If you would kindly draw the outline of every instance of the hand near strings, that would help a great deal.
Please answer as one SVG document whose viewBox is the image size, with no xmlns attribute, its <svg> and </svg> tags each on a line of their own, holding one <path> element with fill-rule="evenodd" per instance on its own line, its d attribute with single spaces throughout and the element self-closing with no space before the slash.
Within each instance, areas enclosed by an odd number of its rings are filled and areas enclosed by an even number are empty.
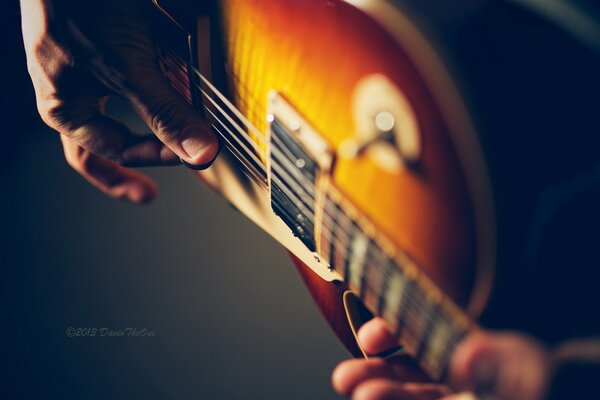
<svg viewBox="0 0 600 400">
<path fill-rule="evenodd" d="M 38 110 L 45 123 L 60 133 L 66 159 L 70 165 L 96 187 L 114 198 L 124 198 L 137 203 L 147 202 L 155 196 L 157 188 L 151 179 L 130 168 L 142 166 L 173 165 L 183 160 L 194 166 L 209 165 L 218 153 L 218 142 L 205 123 L 185 100 L 170 86 L 158 68 L 155 47 L 147 19 L 148 15 L 147 2 L 135 0 L 107 0 L 100 2 L 81 2 L 65 0 L 21 0 L 22 26 L 29 71 L 35 88 Z M 126 99 L 151 129 L 154 135 L 148 136 L 134 135 L 126 126 L 104 114 L 104 108 L 109 94 L 116 94 Z"/>
<path fill-rule="evenodd" d="M 547 390 L 553 370 L 553 363 L 548 351 L 535 341 L 520 334 L 477 332 L 467 337 L 457 348 L 451 360 L 450 373 L 452 386 L 466 392 L 456 393 L 448 386 L 429 382 L 408 357 L 358 359 L 342 362 L 334 372 L 332 378 L 334 388 L 341 394 L 357 400 L 376 400 L 391 399 L 414 400 L 443 400 L 475 399 L 468 391 L 476 393 L 483 399 L 490 398 L 497 400 L 542 400 Z M 368 354 L 381 354 L 397 346 L 397 342 L 382 319 L 377 318 L 363 325 L 358 334 L 359 341 Z"/>
</svg>

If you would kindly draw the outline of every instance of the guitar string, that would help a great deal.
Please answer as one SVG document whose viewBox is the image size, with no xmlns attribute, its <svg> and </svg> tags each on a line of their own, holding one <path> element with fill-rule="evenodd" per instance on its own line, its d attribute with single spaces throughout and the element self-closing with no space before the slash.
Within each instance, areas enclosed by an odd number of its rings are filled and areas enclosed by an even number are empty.
<svg viewBox="0 0 600 400">
<path fill-rule="evenodd" d="M 217 128 L 214 122 L 218 123 L 228 134 L 224 133 L 218 128 L 218 132 L 226 143 L 225 144 L 227 148 L 231 151 L 242 166 L 249 171 L 250 171 L 253 177 L 253 182 L 264 189 L 266 189 L 268 185 L 266 178 L 266 172 L 264 168 L 258 168 L 257 165 L 262 166 L 262 162 L 255 156 L 249 158 L 248 150 L 239 137 L 231 132 L 230 128 L 209 109 L 207 107 L 206 111 L 215 119 L 211 126 Z M 243 152 L 237 147 L 240 146 L 247 151 Z M 236 146 L 233 142 L 234 141 L 239 144 Z"/>
<path fill-rule="evenodd" d="M 212 117 L 220 123 L 246 152 L 244 153 L 240 152 L 235 145 L 233 145 L 223 132 L 220 131 L 216 125 L 211 124 L 214 129 L 227 141 L 227 146 L 234 154 L 235 158 L 245 166 L 252 175 L 251 176 L 243 170 L 242 171 L 247 177 L 256 183 L 263 184 L 266 182 L 257 175 L 255 164 L 260 166 L 263 167 L 262 163 L 237 136 L 233 134 L 221 119 L 207 107 L 205 107 Z M 367 264 L 364 265 L 359 280 L 361 285 L 357 288 L 361 294 L 366 292 L 369 288 L 379 296 L 378 301 L 381 301 L 383 294 L 379 288 L 382 286 L 386 276 L 389 276 L 388 268 L 390 260 L 385 258 L 386 268 L 379 264 L 379 272 L 377 281 L 372 277 L 374 269 Z M 402 318 L 410 319 L 413 321 L 405 321 L 403 330 L 409 330 L 412 335 L 416 338 L 421 331 L 427 329 L 429 321 L 414 317 L 412 313 L 408 312 Z M 208 93 L 200 88 L 205 98 L 210 101 L 238 132 L 245 133 L 239 125 L 212 99 Z M 331 237 L 344 247 L 345 252 L 347 245 L 332 233 L 327 232 L 330 237 L 327 241 L 331 241 Z M 249 144 L 258 152 L 262 152 L 262 149 L 253 140 L 249 140 Z M 282 169 L 280 170 L 290 178 L 288 172 L 297 173 L 293 167 L 287 171 Z M 178 74 L 174 74 L 175 78 L 185 87 L 185 83 Z M 398 315 L 393 325 L 400 324 L 400 315 Z M 250 155 L 254 163 L 249 163 L 246 154 Z M 309 193 L 309 194 L 314 202 L 314 193 Z M 378 252 L 376 256 L 384 256 L 382 252 Z M 287 156 L 282 159 L 289 163 Z M 428 307 L 432 308 L 436 306 L 433 303 Z M 289 191 L 286 190 L 288 197 L 291 197 Z M 334 251 L 338 250 L 334 243 Z M 313 214 L 310 210 L 307 214 Z M 424 315 L 429 316 L 431 312 Z M 286 185 L 281 185 L 283 189 Z M 308 210 L 304 205 L 304 210 Z"/>
<path fill-rule="evenodd" d="M 252 164 L 256 171 L 257 170 L 264 173 L 266 172 L 262 160 L 259 159 L 254 152 L 249 149 L 247 145 L 242 142 L 238 136 L 233 133 L 230 129 L 226 129 L 234 139 L 243 149 L 247 155 L 246 160 L 249 156 L 249 160 L 253 161 L 256 165 Z M 214 119 L 222 126 L 226 127 L 226 125 L 213 111 L 206 107 L 207 112 L 209 112 Z M 233 127 L 237 129 L 237 127 L 230 121 L 233 125 Z M 202 94 L 205 94 L 204 90 Z M 206 94 L 205 97 L 209 97 Z M 226 117 L 228 120 L 230 118 Z"/>
<path fill-rule="evenodd" d="M 414 329 L 414 332 L 410 332 L 415 336 L 423 332 L 430 321 L 434 317 L 432 312 L 423 313 L 427 319 L 419 319 L 415 317 L 414 313 L 409 311 L 404 317 L 412 319 L 412 323 L 406 326 L 406 328 L 412 331 L 411 327 L 418 327 L 418 329 Z M 408 291 L 407 301 L 409 301 L 414 305 L 413 309 L 417 312 L 429 311 L 436 304 L 432 303 L 427 304 L 423 307 L 423 302 L 415 298 L 416 294 L 411 295 Z M 332 233 L 327 225 L 323 225 L 324 229 L 323 232 L 328 234 L 330 242 L 332 238 L 339 244 L 342 245 L 344 252 L 348 246 L 348 243 L 341 238 Z M 372 257 L 370 257 L 370 261 L 375 261 L 373 264 L 379 267 L 382 272 L 382 281 L 386 278 L 390 278 L 392 273 L 402 273 L 397 269 L 390 271 Z M 286 189 L 286 193 L 288 197 L 296 199 L 298 204 L 299 203 L 303 204 L 305 214 L 310 215 L 314 217 L 314 215 L 306 205 L 290 191 Z M 383 296 L 379 289 L 380 285 L 375 285 L 371 280 L 366 280 L 365 283 L 367 287 L 376 292 L 379 296 Z M 286 170 L 280 168 L 277 164 L 273 164 L 273 167 L 289 177 L 289 176 Z M 342 231 L 346 239 L 351 239 L 353 233 L 349 233 L 346 231 Z M 437 313 L 447 320 L 444 310 L 438 307 L 437 309 L 443 312 Z M 299 185 L 294 186 L 301 191 L 305 191 L 305 188 Z M 380 249 L 378 255 L 386 257 Z M 289 159 L 285 158 L 283 159 L 289 163 Z M 352 220 L 348 219 L 352 225 L 353 224 Z M 241 134 L 246 133 L 241 131 L 239 133 Z M 392 260 L 384 259 L 387 262 Z M 217 121 L 224 125 L 222 121 Z M 314 197 L 310 197 L 314 202 Z M 205 91 L 205 96 L 209 96 L 208 95 Z M 282 184 L 282 188 L 286 187 Z M 328 215 L 331 220 L 331 215 Z M 371 270 L 373 268 L 367 268 Z M 336 246 L 338 250 L 340 249 Z"/>
<path fill-rule="evenodd" d="M 232 154 L 244 168 L 239 169 L 253 182 L 259 186 L 267 188 L 266 175 L 262 162 L 254 160 L 254 165 L 248 157 L 254 155 L 241 140 L 238 136 L 230 132 L 231 141 L 214 123 L 211 125 L 220 135 L 225 142 L 225 147 L 229 149 Z M 164 60 L 166 66 L 169 61 L 168 65 L 171 66 L 169 69 L 173 70 L 172 66 L 175 65 L 182 73 L 187 74 L 187 72 L 183 70 L 181 66 L 178 66 L 174 56 L 171 56 L 171 60 L 168 59 Z M 172 71 L 175 73 L 171 76 L 176 78 L 179 83 L 189 87 L 189 83 L 184 82 L 177 72 Z M 215 120 L 220 120 L 209 108 L 205 107 L 206 111 L 210 113 Z M 233 144 L 232 140 L 236 141 L 245 151 L 245 152 L 240 151 L 237 146 Z M 220 121 L 219 121 L 225 129 L 228 129 L 226 125 Z M 257 168 L 256 164 L 263 168 L 262 170 Z M 225 115 L 225 111 L 221 110 L 221 113 Z M 182 91 L 176 87 L 177 91 Z M 189 96 L 185 96 L 189 100 L 190 102 Z M 265 179 L 261 177 L 265 175 Z M 162 50 L 164 54 L 166 51 Z"/>
<path fill-rule="evenodd" d="M 204 96 L 209 100 L 213 106 L 219 110 L 228 121 L 238 132 L 243 131 L 243 128 L 238 125 L 216 102 L 215 100 L 211 98 L 207 92 L 200 88 L 199 88 Z M 260 155 L 264 156 L 264 150 L 254 141 L 250 141 L 251 147 Z M 247 149 L 251 156 L 257 157 L 248 149 Z M 261 163 L 262 166 L 262 162 Z"/>
<path fill-rule="evenodd" d="M 211 83 L 209 86 L 214 93 L 230 108 L 233 113 L 237 114 L 240 112 L 236 110 L 234 105 L 229 102 Z M 271 152 L 276 153 L 282 158 L 285 162 L 290 163 L 286 156 L 280 152 L 278 148 L 271 146 Z M 243 117 L 240 119 L 242 123 L 246 124 L 249 129 L 258 131 L 252 124 Z M 243 136 L 247 140 L 251 140 L 246 132 L 238 127 L 238 133 Z M 301 185 L 294 184 L 294 188 L 300 191 L 306 191 L 306 187 Z M 315 185 L 304 177 L 301 178 L 305 181 L 299 183 L 311 184 Z M 271 167 L 276 167 L 279 169 L 275 162 Z M 312 209 L 310 214 L 314 216 L 314 212 Z M 311 196 L 311 200 L 315 200 L 314 196 Z M 208 93 L 204 92 L 205 96 L 209 96 Z M 202 88 L 198 87 L 198 89 L 203 90 Z M 333 205 L 326 204 L 330 207 Z M 221 108 L 220 112 L 224 112 Z M 330 218 L 332 216 L 327 213 Z M 326 226 L 327 230 L 330 228 Z M 201 75 L 198 71 L 197 73 Z M 347 234 L 349 232 L 344 232 Z"/>
<path fill-rule="evenodd" d="M 237 142 L 240 146 L 244 148 L 245 153 L 241 153 L 233 143 L 229 140 L 227 140 L 226 147 L 228 147 L 231 151 L 236 153 L 235 155 L 238 160 L 243 166 L 252 171 L 253 174 L 257 176 L 266 175 L 263 163 L 257 159 L 255 154 L 247 149 L 247 145 L 244 144 L 238 136 L 231 133 L 231 138 Z M 187 74 L 178 63 L 182 63 L 181 59 L 178 55 L 173 53 L 172 51 L 163 49 L 163 52 L 167 53 L 173 59 L 175 66 L 179 68 L 180 72 Z M 247 138 L 247 134 L 243 136 L 249 144 L 251 146 L 260 154 L 263 150 L 252 140 Z M 215 106 L 219 108 L 220 113 L 227 117 L 228 115 L 225 111 L 221 109 L 207 93 L 202 90 L 202 92 L 209 100 L 213 102 Z M 216 119 L 219 118 L 207 107 L 204 108 Z M 259 179 L 259 182 L 254 181 L 260 185 L 265 186 L 266 182 L 262 179 Z M 181 78 L 177 73 L 173 75 L 182 83 Z M 250 162 L 248 157 L 254 157 L 254 164 Z M 225 139 L 225 135 L 220 131 L 221 136 Z M 241 131 L 241 129 L 238 125 L 236 130 Z M 219 121 L 226 129 L 226 125 Z"/>
<path fill-rule="evenodd" d="M 413 305 L 413 313 L 409 307 L 405 311 L 400 307 L 393 323 L 397 330 L 396 335 L 401 336 L 402 332 L 410 331 L 415 341 L 417 346 L 426 345 L 419 336 L 428 333 L 432 326 L 431 322 L 438 321 L 441 316 L 448 324 L 456 329 L 450 332 L 453 338 L 457 329 L 441 307 L 434 302 L 427 302 L 423 308 L 422 300 L 428 301 L 426 296 L 418 300 L 414 297 L 416 293 L 411 296 L 411 292 L 406 292 L 407 286 L 405 287 L 400 301 L 404 302 L 404 298 Z M 390 261 L 397 266 L 393 260 L 386 258 L 385 254 L 377 247 L 379 251 L 376 255 L 382 257 L 387 266 L 380 264 L 367 249 L 367 255 L 374 265 L 370 267 L 366 262 L 359 278 L 361 283 L 358 289 L 362 292 L 369 288 L 376 293 L 380 302 L 385 294 L 381 290 L 384 281 L 390 278 L 393 273 L 404 274 L 399 268 L 392 269 L 388 268 Z M 259 138 L 266 142 L 264 135 L 224 96 L 198 71 L 192 67 L 195 72 L 243 124 Z M 222 113 L 243 138 L 247 140 L 258 153 L 263 155 L 263 149 L 256 144 L 255 139 L 249 136 L 214 100 L 211 96 L 198 85 L 197 89 L 201 90 L 203 95 Z M 235 151 L 234 156 L 254 175 L 254 179 L 244 172 L 247 177 L 260 185 L 265 185 L 264 179 L 257 177 L 256 166 L 247 162 L 248 158 L 236 148 L 216 126 L 212 124 L 213 128 L 229 143 L 228 149 Z M 324 232 L 328 234 L 330 242 L 334 241 L 334 250 L 339 250 L 335 243 L 342 245 L 344 253 L 349 245 L 334 234 L 327 225 L 323 224 Z M 256 164 L 262 168 L 258 171 L 265 173 L 264 165 L 241 141 L 236 135 L 230 132 L 230 136 L 236 140 L 244 149 L 246 153 L 252 156 Z M 226 129 L 230 131 L 223 122 L 211 111 L 206 107 L 204 108 Z M 377 284 L 373 278 L 373 266 L 377 266 L 379 271 Z M 438 354 L 441 358 L 446 356 L 447 348 Z M 352 233 L 344 232 L 345 237 L 352 239 Z M 324 214 L 334 221 L 333 217 L 324 209 Z M 306 188 L 300 185 L 295 185 L 302 191 L 306 192 Z M 288 158 L 281 154 L 281 158 L 289 163 Z M 353 227 L 354 222 L 342 213 L 348 220 Z M 309 197 L 314 201 L 314 196 L 309 192 Z M 421 318 L 416 316 L 414 312 L 422 314 Z M 350 277 L 351 271 L 343 271 Z M 304 182 L 313 183 L 304 178 Z M 272 147 L 271 151 L 279 151 Z M 351 268 L 347 264 L 344 269 Z M 444 364 L 448 360 L 441 359 Z M 325 202 L 325 205 L 335 206 Z M 412 280 L 407 277 L 403 278 L 407 280 Z M 241 155 L 246 161 L 240 159 Z"/>
<path fill-rule="evenodd" d="M 236 147 L 232 145 L 226 137 L 216 125 L 212 124 L 211 123 L 211 127 L 217 131 L 223 138 L 223 140 L 228 142 L 226 145 L 229 150 L 238 161 L 238 162 L 243 163 L 241 154 L 239 152 Z M 256 173 L 251 170 L 246 171 L 244 168 L 240 168 L 240 171 L 253 182 L 259 186 L 267 185 L 266 183 L 260 176 L 256 175 Z"/>
<path fill-rule="evenodd" d="M 263 134 L 248 121 L 246 117 L 229 102 L 205 77 L 192 67 L 194 71 L 220 99 L 233 113 L 240 121 L 260 139 L 265 140 Z M 238 132 L 240 134 L 251 144 L 255 145 L 254 148 L 259 154 L 263 152 L 262 148 L 258 147 L 252 138 L 248 136 L 246 132 L 229 117 L 226 113 L 210 96 L 207 92 L 203 91 L 204 96 L 208 98 L 214 106 L 218 108 L 221 113 L 225 116 Z M 344 247 L 344 251 L 347 248 L 347 244 L 330 231 L 328 227 L 324 226 L 326 231 L 329 235 L 331 242 L 331 237 Z M 375 285 L 372 283 L 372 279 L 365 279 L 366 286 L 377 292 L 379 296 L 383 296 Z M 389 277 L 390 273 L 387 269 L 377 262 L 375 263 L 380 269 L 382 268 L 383 274 L 380 274 L 382 281 L 385 277 Z M 252 154 L 247 147 L 242 144 L 237 136 L 230 133 L 245 150 L 247 153 Z M 226 128 L 225 124 L 213 113 L 207 109 L 218 122 Z M 255 172 L 255 167 L 250 165 L 247 163 L 243 163 L 245 167 Z M 426 306 L 429 308 L 436 305 L 433 302 Z M 304 191 L 306 189 L 297 184 L 297 187 Z M 413 303 L 417 305 L 421 303 L 413 299 Z M 347 239 L 349 236 L 348 232 L 343 232 Z M 258 165 L 264 167 L 262 163 L 259 160 Z M 219 134 L 224 137 L 226 136 L 218 130 Z M 236 148 L 236 152 L 239 156 L 240 153 Z M 237 156 L 235 157 L 240 161 L 243 161 Z M 372 270 L 372 268 L 364 267 L 368 270 Z M 254 156 L 254 161 L 257 162 L 256 156 Z M 287 161 L 287 157 L 284 156 L 283 159 Z M 443 316 L 446 314 L 442 312 L 441 315 Z M 407 299 L 411 300 L 410 295 Z M 411 317 L 410 313 L 406 316 Z M 230 148 L 233 147 L 230 142 Z M 386 259 L 384 260 L 387 262 L 390 260 Z M 428 316 L 432 313 L 428 313 L 426 315 Z M 264 183 L 261 178 L 260 182 Z M 198 89 L 203 90 L 199 86 Z M 371 258 L 372 261 L 377 261 Z M 314 197 L 310 197 L 314 200 Z M 379 255 L 383 253 L 380 252 Z M 400 273 L 400 271 L 395 272 Z"/>
<path fill-rule="evenodd" d="M 362 287 L 358 288 L 360 292 L 364 292 L 364 290 L 368 288 L 377 293 L 377 297 L 383 295 L 379 288 L 382 287 L 383 282 L 380 281 L 384 280 L 386 276 L 390 277 L 390 273 L 385 272 L 386 266 L 377 262 L 375 264 L 380 267 L 378 276 L 379 280 L 376 280 L 372 278 L 365 280 Z M 414 332 L 420 332 L 425 329 L 425 326 L 430 320 L 416 319 L 413 314 L 410 312 L 405 316 L 413 321 L 408 327 L 417 326 L 419 327 Z M 329 239 L 331 242 L 331 235 L 336 242 L 336 243 L 342 245 L 345 251 L 347 246 L 341 238 L 339 238 L 333 234 L 331 234 Z M 369 268 L 365 267 L 365 271 L 363 278 L 371 277 L 373 274 L 373 267 Z M 377 257 L 385 257 L 382 251 L 373 255 Z M 219 134 L 224 135 L 219 129 L 218 127 L 213 124 L 213 128 L 218 131 Z M 391 260 L 384 258 L 384 262 L 389 263 Z M 246 174 L 247 177 L 256 181 L 253 177 Z M 335 250 L 339 250 L 339 246 L 335 246 Z M 286 190 L 288 197 L 291 193 Z M 415 304 L 420 304 L 420 302 L 412 302 Z M 411 332 L 414 336 L 416 334 Z M 372 260 L 377 260 L 373 258 Z"/>
<path fill-rule="evenodd" d="M 215 94 L 220 101 L 222 101 L 229 110 L 264 144 L 266 144 L 267 140 L 266 136 L 249 121 L 226 96 L 225 96 L 196 68 L 193 65 L 189 65 L 189 69 Z M 180 56 L 169 49 L 167 49 L 167 53 L 182 65 L 188 64 Z M 195 85 L 195 89 L 204 90 L 200 85 Z M 264 152 L 262 148 L 258 147 L 257 151 Z M 243 132 L 244 136 L 248 137 L 248 133 Z M 249 140 L 252 140 L 251 136 Z"/>
<path fill-rule="evenodd" d="M 335 239 L 337 239 L 338 243 L 347 248 L 347 244 L 342 240 L 338 238 L 335 238 L 335 235 L 332 234 L 331 231 L 327 225 L 322 226 L 325 228 L 324 232 L 327 233 L 330 238 L 329 240 L 331 240 L 332 235 Z M 306 211 L 304 212 L 307 214 L 313 215 L 313 214 L 307 207 L 303 205 L 303 207 Z M 296 189 L 299 189 L 299 191 L 305 191 L 305 188 L 299 185 L 295 185 Z M 345 233 L 345 238 L 351 238 L 352 234 L 348 234 L 348 232 L 342 232 Z M 280 167 L 275 167 L 279 170 L 285 173 L 289 178 L 289 176 L 286 171 L 279 168 Z M 297 196 L 289 195 L 292 194 L 288 191 L 287 190 L 288 197 L 294 197 L 298 200 Z M 238 130 L 239 134 L 245 134 L 244 130 L 239 129 L 238 125 Z M 289 159 L 288 161 L 286 157 L 284 157 L 284 160 L 289 163 Z M 315 201 L 314 200 L 314 197 L 311 196 L 311 200 Z M 389 277 L 389 273 L 388 273 L 384 275 L 388 277 Z M 206 96 L 209 96 L 208 93 L 204 92 Z M 381 265 L 377 265 L 381 268 L 383 266 Z M 426 308 L 429 308 L 429 305 L 426 305 Z M 417 304 L 421 302 L 413 302 Z M 225 112 L 221 109 L 220 110 L 221 112 Z M 216 90 L 214 88 L 214 87 L 210 89 Z M 327 204 L 331 207 L 333 205 Z M 372 287 L 372 289 L 377 289 L 373 287 Z M 329 217 L 331 218 L 330 214 Z M 369 284 L 369 282 L 366 283 Z"/>
</svg>

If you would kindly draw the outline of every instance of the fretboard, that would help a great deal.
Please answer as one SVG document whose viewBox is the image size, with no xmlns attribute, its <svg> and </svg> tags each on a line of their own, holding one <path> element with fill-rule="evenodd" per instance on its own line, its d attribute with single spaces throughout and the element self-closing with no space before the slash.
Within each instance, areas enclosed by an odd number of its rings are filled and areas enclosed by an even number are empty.
<svg viewBox="0 0 600 400">
<path fill-rule="evenodd" d="M 374 313 L 387 321 L 408 352 L 415 356 L 422 366 L 436 379 L 444 379 L 452 352 L 456 345 L 470 330 L 469 322 L 458 308 L 441 296 L 438 289 L 416 267 L 405 255 L 401 254 L 391 246 L 382 245 L 382 239 L 375 236 L 374 230 L 363 222 L 361 217 L 334 191 L 325 197 L 323 218 L 320 239 L 320 249 L 330 266 L 344 276 L 347 283 L 360 297 L 366 306 Z"/>
<path fill-rule="evenodd" d="M 223 144 L 238 162 L 240 171 L 257 184 L 270 190 L 273 210 L 289 226 L 292 231 L 310 250 L 314 250 L 338 272 L 372 312 L 388 322 L 406 349 L 415 356 L 422 367 L 435 378 L 443 380 L 454 347 L 471 329 L 470 320 L 454 303 L 441 294 L 439 290 L 408 257 L 382 237 L 356 209 L 332 186 L 322 192 L 318 190 L 319 167 L 310 155 L 275 118 L 271 124 L 270 147 L 270 179 L 268 183 L 263 147 L 265 142 L 252 132 L 256 131 L 232 104 L 179 56 L 173 50 L 162 50 L 160 56 L 161 66 L 174 88 L 192 103 L 192 98 L 201 98 L 204 111 Z M 322 202 L 316 201 L 319 196 L 323 198 Z"/>
</svg>

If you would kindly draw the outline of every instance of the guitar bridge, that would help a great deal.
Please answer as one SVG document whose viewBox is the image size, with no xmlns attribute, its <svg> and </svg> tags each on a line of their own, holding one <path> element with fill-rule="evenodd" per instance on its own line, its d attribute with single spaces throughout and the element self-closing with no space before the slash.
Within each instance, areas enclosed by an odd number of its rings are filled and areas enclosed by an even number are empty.
<svg viewBox="0 0 600 400">
<path fill-rule="evenodd" d="M 316 251 L 315 228 L 316 224 L 317 205 L 319 198 L 318 183 L 321 175 L 330 171 L 333 157 L 329 146 L 286 100 L 278 93 L 272 92 L 269 99 L 269 138 L 268 177 L 271 196 L 271 205 L 275 214 L 285 222 L 295 236 L 299 238 L 310 251 Z"/>
</svg>

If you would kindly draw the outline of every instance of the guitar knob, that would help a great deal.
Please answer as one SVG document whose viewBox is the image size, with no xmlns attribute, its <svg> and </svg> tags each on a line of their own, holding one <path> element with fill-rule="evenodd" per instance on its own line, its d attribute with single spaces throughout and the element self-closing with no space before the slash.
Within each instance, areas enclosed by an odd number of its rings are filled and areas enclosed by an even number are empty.
<svg viewBox="0 0 600 400">
<path fill-rule="evenodd" d="M 377 130 L 376 134 L 370 138 L 362 139 L 349 139 L 341 143 L 340 151 L 343 156 L 347 158 L 356 158 L 366 151 L 370 145 L 379 141 L 386 142 L 393 145 L 396 145 L 396 135 L 394 131 L 396 124 L 394 116 L 390 112 L 384 111 L 377 114 L 374 119 L 374 124 Z"/>
<path fill-rule="evenodd" d="M 414 167 L 419 163 L 421 155 L 421 138 L 415 114 L 406 96 L 390 81 L 382 75 L 371 75 L 360 81 L 356 87 L 353 100 L 353 109 L 356 131 L 353 137 L 342 142 L 339 149 L 339 153 L 343 158 L 353 159 L 364 155 L 368 157 L 381 168 L 391 173 L 396 173 L 406 168 Z"/>
</svg>

